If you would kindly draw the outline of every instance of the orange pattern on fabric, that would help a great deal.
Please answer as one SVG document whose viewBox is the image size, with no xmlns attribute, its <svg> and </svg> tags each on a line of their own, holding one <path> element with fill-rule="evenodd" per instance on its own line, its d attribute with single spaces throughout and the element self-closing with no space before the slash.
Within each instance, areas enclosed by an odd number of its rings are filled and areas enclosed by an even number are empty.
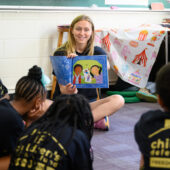
<svg viewBox="0 0 170 170">
<path fill-rule="evenodd" d="M 106 46 L 108 51 L 110 52 L 110 48 L 111 44 L 109 37 L 110 34 L 108 33 L 102 40 L 105 45 Z"/>
<path fill-rule="evenodd" d="M 143 63 L 144 68 L 146 66 L 147 58 L 145 50 L 148 48 L 145 48 L 140 54 L 136 55 L 133 61 L 132 62 L 133 64 L 138 63 L 136 64 L 142 65 Z"/>
</svg>

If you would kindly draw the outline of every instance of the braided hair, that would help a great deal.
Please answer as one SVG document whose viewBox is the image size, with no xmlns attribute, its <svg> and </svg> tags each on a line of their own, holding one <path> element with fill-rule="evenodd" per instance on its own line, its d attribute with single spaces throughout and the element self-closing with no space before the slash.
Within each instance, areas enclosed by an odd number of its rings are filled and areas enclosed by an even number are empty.
<svg viewBox="0 0 170 170">
<path fill-rule="evenodd" d="M 40 95 L 44 100 L 46 97 L 46 91 L 41 81 L 42 76 L 42 72 L 41 68 L 35 65 L 33 67 L 29 69 L 28 75 L 23 77 L 17 82 L 15 90 L 15 94 L 14 99 L 16 100 L 23 99 L 27 102 L 31 101 L 32 99 L 38 95 Z"/>
</svg>

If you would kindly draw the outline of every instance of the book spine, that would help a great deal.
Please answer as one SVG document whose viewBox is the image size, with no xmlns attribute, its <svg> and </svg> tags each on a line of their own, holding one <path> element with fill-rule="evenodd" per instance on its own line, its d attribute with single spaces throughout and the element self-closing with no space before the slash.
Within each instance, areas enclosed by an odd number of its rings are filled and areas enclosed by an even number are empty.
<svg viewBox="0 0 170 170">
<path fill-rule="evenodd" d="M 70 73 L 71 77 L 70 82 L 73 83 L 73 57 L 71 60 L 70 67 L 71 65 L 70 69 Z"/>
</svg>

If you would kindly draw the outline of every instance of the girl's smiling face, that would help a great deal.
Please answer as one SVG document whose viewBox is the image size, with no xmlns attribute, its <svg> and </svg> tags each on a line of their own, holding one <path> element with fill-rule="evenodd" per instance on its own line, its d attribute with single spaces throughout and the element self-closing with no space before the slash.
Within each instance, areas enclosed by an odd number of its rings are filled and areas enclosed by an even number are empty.
<svg viewBox="0 0 170 170">
<path fill-rule="evenodd" d="M 72 30 L 72 33 L 75 40 L 76 44 L 83 44 L 87 45 L 87 43 L 90 38 L 92 34 L 92 26 L 90 22 L 83 20 L 78 22 L 77 22 L 74 26 Z"/>
<path fill-rule="evenodd" d="M 94 65 L 91 69 L 91 73 L 94 75 L 98 76 L 99 74 L 99 68 L 95 66 Z"/>
</svg>

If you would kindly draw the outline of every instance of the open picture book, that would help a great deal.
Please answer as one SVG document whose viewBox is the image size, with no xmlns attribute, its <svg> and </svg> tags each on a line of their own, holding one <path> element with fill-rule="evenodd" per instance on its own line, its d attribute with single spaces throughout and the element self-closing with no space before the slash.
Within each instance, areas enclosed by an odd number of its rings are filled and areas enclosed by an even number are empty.
<svg viewBox="0 0 170 170">
<path fill-rule="evenodd" d="M 51 61 L 54 72 L 54 73 L 57 78 L 58 83 L 61 84 L 65 85 L 69 83 L 75 84 L 77 88 L 108 88 L 109 86 L 108 78 L 107 63 L 107 56 L 105 55 L 98 55 L 94 56 L 77 56 L 74 58 L 68 58 L 65 56 L 50 56 Z"/>
</svg>

